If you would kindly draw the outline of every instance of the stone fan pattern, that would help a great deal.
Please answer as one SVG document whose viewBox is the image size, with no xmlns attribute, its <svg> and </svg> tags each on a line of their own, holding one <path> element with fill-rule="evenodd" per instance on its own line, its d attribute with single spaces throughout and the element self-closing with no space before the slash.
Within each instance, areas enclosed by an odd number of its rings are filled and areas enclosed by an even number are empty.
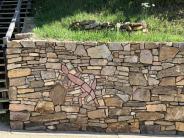
<svg viewBox="0 0 184 138">
<path fill-rule="evenodd" d="M 15 40 L 8 43 L 7 48 L 8 75 L 10 84 L 9 92 L 10 100 L 10 113 L 11 127 L 14 129 L 40 130 L 89 131 L 115 133 L 121 132 L 130 133 L 165 134 L 183 134 L 184 130 L 184 43 L 131 43 L 111 42 L 107 43 L 95 42 L 65 42 L 37 40 Z M 78 97 L 82 94 L 89 95 L 80 102 Z M 89 84 L 82 93 L 82 84 Z M 88 91 L 95 92 L 95 99 L 93 100 L 94 95 Z M 98 104 L 93 101 L 97 100 Z"/>
<path fill-rule="evenodd" d="M 79 86 L 82 93 L 79 97 L 80 105 L 81 105 L 81 107 L 84 102 L 83 100 L 88 97 L 89 98 L 91 98 L 86 102 L 90 103 L 88 102 L 95 101 L 93 102 L 97 105 L 95 106 L 98 106 L 98 100 L 97 102 L 95 94 L 96 84 L 96 80 L 95 78 L 91 84 L 91 86 L 83 80 L 79 78 L 80 74 L 75 73 L 77 74 L 74 75 L 70 73 L 69 72 L 68 68 L 64 65 L 62 65 L 61 68 L 62 72 L 66 75 L 71 82 Z M 72 83 L 68 82 L 69 86 L 70 86 L 70 84 Z"/>
</svg>

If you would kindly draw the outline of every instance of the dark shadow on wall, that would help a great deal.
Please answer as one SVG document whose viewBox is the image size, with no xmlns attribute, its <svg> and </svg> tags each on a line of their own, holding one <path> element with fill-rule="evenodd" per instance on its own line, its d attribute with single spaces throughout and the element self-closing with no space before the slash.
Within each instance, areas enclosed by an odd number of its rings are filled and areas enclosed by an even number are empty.
<svg viewBox="0 0 184 138">
<path fill-rule="evenodd" d="M 176 20 L 184 18 L 184 0 L 132 0 L 35 0 L 34 3 L 35 7 L 34 8 L 34 12 L 37 26 L 40 27 L 45 24 L 48 24 L 55 21 L 61 21 L 61 19 L 70 16 L 74 15 L 77 12 L 97 13 L 101 11 L 107 11 L 110 13 L 115 13 L 119 11 L 123 13 L 126 18 L 124 21 L 129 21 L 131 17 L 137 17 L 138 21 L 140 16 L 139 16 L 142 12 L 142 10 L 141 3 L 146 2 L 148 2 L 157 6 L 155 7 L 149 8 L 148 12 L 148 16 L 153 15 L 159 18 L 164 18 L 168 19 L 168 21 Z"/>
</svg>

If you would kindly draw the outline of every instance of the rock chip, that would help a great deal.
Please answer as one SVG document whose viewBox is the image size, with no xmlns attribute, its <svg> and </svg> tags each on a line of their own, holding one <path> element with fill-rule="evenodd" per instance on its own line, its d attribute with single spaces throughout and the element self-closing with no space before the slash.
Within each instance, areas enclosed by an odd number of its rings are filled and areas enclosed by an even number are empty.
<svg viewBox="0 0 184 138">
<path fill-rule="evenodd" d="M 97 46 L 90 48 L 87 49 L 88 56 L 90 56 L 92 58 L 101 58 L 105 59 L 112 60 L 112 55 L 110 51 L 106 45 L 100 45 L 102 46 Z"/>
<path fill-rule="evenodd" d="M 51 89 L 50 96 L 55 106 L 56 105 L 63 105 L 64 104 L 67 91 L 65 87 L 59 84 L 56 84 L 52 90 Z"/>
</svg>

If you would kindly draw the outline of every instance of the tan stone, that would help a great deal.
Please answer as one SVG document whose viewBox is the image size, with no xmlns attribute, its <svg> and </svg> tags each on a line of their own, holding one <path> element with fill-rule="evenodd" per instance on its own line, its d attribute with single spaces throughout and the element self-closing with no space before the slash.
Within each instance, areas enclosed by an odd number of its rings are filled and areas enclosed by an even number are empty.
<svg viewBox="0 0 184 138">
<path fill-rule="evenodd" d="M 161 61 L 174 58 L 179 51 L 177 48 L 173 47 L 161 47 L 160 50 L 159 58 L 160 60 Z"/>
<path fill-rule="evenodd" d="M 66 113 L 61 112 L 57 112 L 59 113 L 50 114 L 39 116 L 34 116 L 30 117 L 30 121 L 33 122 L 46 122 L 60 120 L 66 119 Z"/>
<path fill-rule="evenodd" d="M 162 119 L 164 118 L 164 114 L 163 114 L 156 112 L 140 112 L 136 114 L 136 118 L 137 118 L 141 121 L 148 120 L 146 121 L 150 120 L 154 120 L 152 121 Z"/>
<path fill-rule="evenodd" d="M 8 41 L 7 46 L 7 47 L 14 48 L 18 47 L 22 47 L 19 40 L 15 40 L 11 41 Z"/>
<path fill-rule="evenodd" d="M 19 94 L 30 93 L 34 92 L 34 89 L 30 89 L 29 88 L 25 89 L 18 89 L 18 92 Z"/>
<path fill-rule="evenodd" d="M 34 111 L 34 106 L 32 105 L 16 104 L 10 104 L 9 107 L 10 112 L 11 111 L 16 111 L 14 112 L 18 111 L 16 112 L 21 111 Z"/>
<path fill-rule="evenodd" d="M 116 97 L 111 97 L 113 98 L 105 98 L 105 102 L 106 106 L 117 107 L 122 107 L 123 102 L 120 98 Z"/>
<path fill-rule="evenodd" d="M 109 113 L 108 113 L 110 117 L 117 116 L 126 116 L 130 115 L 131 109 L 131 107 L 123 107 L 121 108 L 111 108 L 109 109 Z"/>
<path fill-rule="evenodd" d="M 168 77 L 161 79 L 161 81 L 159 85 L 164 86 L 174 86 L 175 84 L 175 77 Z"/>
<path fill-rule="evenodd" d="M 13 78 L 9 80 L 9 85 L 12 86 L 21 86 L 25 84 L 26 82 L 26 81 L 25 77 L 20 77 L 22 78 Z"/>
<path fill-rule="evenodd" d="M 129 75 L 130 83 L 131 85 L 136 86 L 138 85 L 145 86 L 147 85 L 147 82 L 145 78 L 142 73 L 137 73 L 131 72 Z"/>
<path fill-rule="evenodd" d="M 67 93 L 67 91 L 65 87 L 59 84 L 56 84 L 52 90 L 51 91 L 50 96 L 55 106 L 56 105 L 60 105 L 64 104 L 66 95 Z"/>
<path fill-rule="evenodd" d="M 69 112 L 79 112 L 79 107 L 77 106 L 63 106 L 61 107 L 62 111 Z"/>
<path fill-rule="evenodd" d="M 8 71 L 8 77 L 10 78 L 14 78 L 27 76 L 31 74 L 31 69 L 27 68 L 23 68 L 19 69 L 15 69 Z"/>
<path fill-rule="evenodd" d="M 184 79 L 182 80 L 181 80 L 175 84 L 178 86 L 184 86 Z"/>
<path fill-rule="evenodd" d="M 167 112 L 165 118 L 165 120 L 174 121 L 184 121 L 184 107 L 180 106 L 174 107 L 175 106 L 168 108 L 167 107 Z"/>
<path fill-rule="evenodd" d="M 37 105 L 36 106 L 35 111 L 41 113 L 50 113 L 54 112 L 54 104 L 52 102 L 44 101 L 39 101 Z"/>
<path fill-rule="evenodd" d="M 184 131 L 184 123 L 182 122 L 176 122 L 176 130 L 179 131 Z"/>
<path fill-rule="evenodd" d="M 51 69 L 61 69 L 61 63 L 46 63 L 46 68 Z"/>
<path fill-rule="evenodd" d="M 166 105 L 164 104 L 160 104 L 152 105 L 154 104 L 150 105 L 146 105 L 147 111 L 153 111 L 151 112 L 160 111 L 166 111 Z"/>
<path fill-rule="evenodd" d="M 150 50 L 141 50 L 140 57 L 140 62 L 146 64 L 152 64 L 153 60 L 153 58 L 152 54 Z"/>
<path fill-rule="evenodd" d="M 148 89 L 140 88 L 138 89 L 133 92 L 133 100 L 140 101 L 150 101 L 151 95 L 150 90 Z"/>
<path fill-rule="evenodd" d="M 103 118 L 107 117 L 106 116 L 105 111 L 104 109 L 101 109 L 97 110 L 88 112 L 88 117 L 92 119 Z"/>
</svg>

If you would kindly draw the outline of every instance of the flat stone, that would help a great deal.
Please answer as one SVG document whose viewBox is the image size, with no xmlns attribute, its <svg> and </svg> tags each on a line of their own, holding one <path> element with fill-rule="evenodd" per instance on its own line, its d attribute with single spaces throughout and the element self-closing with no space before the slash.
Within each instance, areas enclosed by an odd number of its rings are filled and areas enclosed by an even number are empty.
<svg viewBox="0 0 184 138">
<path fill-rule="evenodd" d="M 9 41 L 7 44 L 7 47 L 14 48 L 18 47 L 22 47 L 22 45 L 21 45 L 19 40 L 11 40 L 13 41 Z"/>
<path fill-rule="evenodd" d="M 176 80 L 175 77 L 165 77 L 167 78 L 162 78 L 160 84 L 158 85 L 163 86 L 175 86 L 176 85 L 175 80 Z"/>
<path fill-rule="evenodd" d="M 76 42 L 72 41 L 66 41 L 64 47 L 65 45 L 66 50 L 71 51 L 73 51 L 74 52 L 76 48 Z"/>
<path fill-rule="evenodd" d="M 61 69 L 61 63 L 46 63 L 46 68 L 51 69 L 59 69 L 57 70 Z"/>
<path fill-rule="evenodd" d="M 166 69 L 174 66 L 176 64 L 170 63 L 162 63 L 163 70 L 164 69 Z"/>
<path fill-rule="evenodd" d="M 112 55 L 110 51 L 106 45 L 100 45 L 102 46 L 97 46 L 90 48 L 87 49 L 88 56 L 90 56 L 92 58 L 101 58 L 105 59 L 112 60 Z"/>
<path fill-rule="evenodd" d="M 150 86 L 154 85 L 158 85 L 159 84 L 159 80 L 158 80 L 154 78 L 150 78 L 148 79 L 148 83 Z"/>
<path fill-rule="evenodd" d="M 159 43 L 151 42 L 146 42 L 145 45 L 145 49 L 157 49 L 159 47 Z"/>
<path fill-rule="evenodd" d="M 30 113 L 28 112 L 10 112 L 10 120 L 19 121 L 28 121 L 30 117 Z"/>
<path fill-rule="evenodd" d="M 136 89 L 134 93 L 133 91 L 133 100 L 140 101 L 150 101 L 151 95 L 150 90 L 149 89 L 139 88 L 137 90 Z"/>
<path fill-rule="evenodd" d="M 113 98 L 105 98 L 105 101 L 104 99 L 106 106 L 115 107 L 122 107 L 123 102 L 120 98 L 116 97 L 111 97 Z"/>
<path fill-rule="evenodd" d="M 156 105 L 150 104 L 152 105 L 146 105 L 147 111 L 153 111 L 151 112 L 160 111 L 166 111 L 166 105 L 164 104 L 154 104 Z"/>
<path fill-rule="evenodd" d="M 96 110 L 88 112 L 88 117 L 91 119 L 96 119 L 100 118 L 101 119 L 106 117 L 105 110 L 103 109 L 98 109 L 100 110 Z"/>
<path fill-rule="evenodd" d="M 165 120 L 172 121 L 184 121 L 184 107 L 180 106 L 175 106 L 167 108 L 167 112 L 165 118 Z"/>
<path fill-rule="evenodd" d="M 34 89 L 26 88 L 27 89 L 22 88 L 24 89 L 18 89 L 18 92 L 19 94 L 32 93 L 34 92 Z"/>
<path fill-rule="evenodd" d="M 126 56 L 124 60 L 124 62 L 131 63 L 137 63 L 138 61 L 138 57 L 136 56 Z"/>
<path fill-rule="evenodd" d="M 67 112 L 71 113 L 75 113 L 79 112 L 79 107 L 77 106 L 63 106 L 61 107 L 62 111 L 69 113 Z"/>
<path fill-rule="evenodd" d="M 21 111 L 34 111 L 34 106 L 32 105 L 16 104 L 10 104 L 9 106 L 9 110 L 12 111 L 18 112 Z"/>
<path fill-rule="evenodd" d="M 156 87 L 152 89 L 151 90 L 153 94 L 160 94 L 165 95 L 172 94 L 176 94 L 177 92 L 177 88 L 173 86 L 158 86 L 160 87 Z"/>
<path fill-rule="evenodd" d="M 40 81 L 31 81 L 31 87 L 34 88 L 40 88 L 44 86 L 44 84 L 43 80 L 38 80 Z"/>
<path fill-rule="evenodd" d="M 51 121 L 62 120 L 66 119 L 66 113 L 62 112 L 58 112 L 58 113 L 43 115 L 39 116 L 31 116 L 30 119 L 31 122 L 47 122 Z"/>
<path fill-rule="evenodd" d="M 132 120 L 133 118 L 133 116 L 120 116 L 118 117 L 118 121 L 121 121 L 119 122 L 123 121 Z"/>
<path fill-rule="evenodd" d="M 25 130 L 32 131 L 42 131 L 46 130 L 46 126 L 42 125 L 44 124 L 39 122 L 40 123 L 35 122 L 37 123 L 33 122 L 30 122 L 32 123 L 27 123 L 23 124 L 25 125 Z"/>
<path fill-rule="evenodd" d="M 141 125 L 141 129 L 140 127 L 141 133 L 146 134 L 160 134 L 161 128 L 161 126 L 159 125 Z"/>
<path fill-rule="evenodd" d="M 8 95 L 10 100 L 16 100 L 17 98 L 17 88 L 15 87 L 9 87 Z"/>
<path fill-rule="evenodd" d="M 177 65 L 173 67 L 163 70 L 159 71 L 157 76 L 158 78 L 171 77 L 184 75 L 184 66 L 182 63 L 181 65 Z"/>
<path fill-rule="evenodd" d="M 183 133 L 184 129 L 184 123 L 182 122 L 176 122 L 176 130 L 178 131 L 182 131 Z"/>
<path fill-rule="evenodd" d="M 21 64 L 16 64 L 12 63 L 14 64 L 8 64 L 7 66 L 7 70 L 11 70 L 14 69 L 22 67 L 21 66 Z"/>
<path fill-rule="evenodd" d="M 130 97 L 129 95 L 125 94 L 115 94 L 124 102 L 125 102 L 129 101 Z"/>
<path fill-rule="evenodd" d="M 87 53 L 83 45 L 77 45 L 76 49 L 74 53 L 75 55 L 82 56 L 87 56 Z"/>
<path fill-rule="evenodd" d="M 123 48 L 121 44 L 122 43 L 116 42 L 110 42 L 112 43 L 108 43 L 110 44 L 108 45 L 110 50 L 116 51 L 123 50 Z"/>
<path fill-rule="evenodd" d="M 106 64 L 108 63 L 107 59 L 91 59 L 90 62 L 90 64 L 94 66 L 99 66 L 97 65 L 102 66 L 108 65 Z"/>
<path fill-rule="evenodd" d="M 20 77 L 22 78 L 13 78 L 9 80 L 9 85 L 12 86 L 20 86 L 25 85 L 26 81 L 25 77 Z"/>
<path fill-rule="evenodd" d="M 152 121 L 162 119 L 164 118 L 164 114 L 156 112 L 140 112 L 136 114 L 136 118 L 137 118 L 141 121 L 142 121 L 154 120 Z"/>
<path fill-rule="evenodd" d="M 33 92 L 35 93 L 31 93 L 19 94 L 18 97 L 21 98 L 25 98 L 36 99 L 40 99 L 42 97 L 42 93 L 40 92 Z"/>
<path fill-rule="evenodd" d="M 103 67 L 103 68 L 101 72 L 102 75 L 113 76 L 116 70 L 116 67 L 112 66 L 107 66 Z"/>
<path fill-rule="evenodd" d="M 61 123 L 63 124 L 58 124 L 57 127 L 58 130 L 63 131 L 79 131 L 80 129 L 80 125 L 79 124 L 65 123 Z"/>
<path fill-rule="evenodd" d="M 170 59 L 174 58 L 179 51 L 177 48 L 173 47 L 161 47 L 160 49 L 159 60 L 161 61 Z"/>
<path fill-rule="evenodd" d="M 65 87 L 59 84 L 58 84 L 51 90 L 50 95 L 50 96 L 55 106 L 56 105 L 63 105 L 65 101 L 65 99 L 67 92 Z"/>
<path fill-rule="evenodd" d="M 153 60 L 153 58 L 152 54 L 150 50 L 141 50 L 140 57 L 140 62 L 144 64 L 152 64 Z"/>
<path fill-rule="evenodd" d="M 29 68 L 22 68 L 20 69 L 15 69 L 8 71 L 8 77 L 11 78 L 15 78 L 22 77 L 26 76 L 31 75 L 31 69 Z"/>
<path fill-rule="evenodd" d="M 57 57 L 56 53 L 50 52 L 47 53 L 47 58 L 57 58 Z"/>
<path fill-rule="evenodd" d="M 131 85 L 136 86 L 146 86 L 147 84 L 147 82 L 143 74 L 141 73 L 137 73 L 131 72 L 129 75 L 130 83 Z"/>
<path fill-rule="evenodd" d="M 130 115 L 131 109 L 131 107 L 124 107 L 120 108 L 109 108 L 109 113 L 108 113 L 110 117 L 117 116 L 126 116 Z"/>
<path fill-rule="evenodd" d="M 34 41 L 30 40 L 23 40 L 20 42 L 23 47 L 28 47 L 32 48 L 36 46 L 35 45 Z"/>
<path fill-rule="evenodd" d="M 24 126 L 22 121 L 11 121 L 10 124 L 11 129 L 14 130 L 23 130 L 23 128 Z"/>
<path fill-rule="evenodd" d="M 22 61 L 22 57 L 18 57 L 16 58 L 12 58 L 7 60 L 8 64 L 9 64 Z"/>
<path fill-rule="evenodd" d="M 8 48 L 6 51 L 7 54 L 20 54 L 22 50 L 19 48 Z"/>
<path fill-rule="evenodd" d="M 55 79 L 56 77 L 56 73 L 53 71 L 41 71 L 41 75 L 43 80 Z"/>
<path fill-rule="evenodd" d="M 54 112 L 54 106 L 53 102 L 43 101 L 39 101 L 36 106 L 35 111 L 41 113 L 50 113 Z"/>
</svg>

